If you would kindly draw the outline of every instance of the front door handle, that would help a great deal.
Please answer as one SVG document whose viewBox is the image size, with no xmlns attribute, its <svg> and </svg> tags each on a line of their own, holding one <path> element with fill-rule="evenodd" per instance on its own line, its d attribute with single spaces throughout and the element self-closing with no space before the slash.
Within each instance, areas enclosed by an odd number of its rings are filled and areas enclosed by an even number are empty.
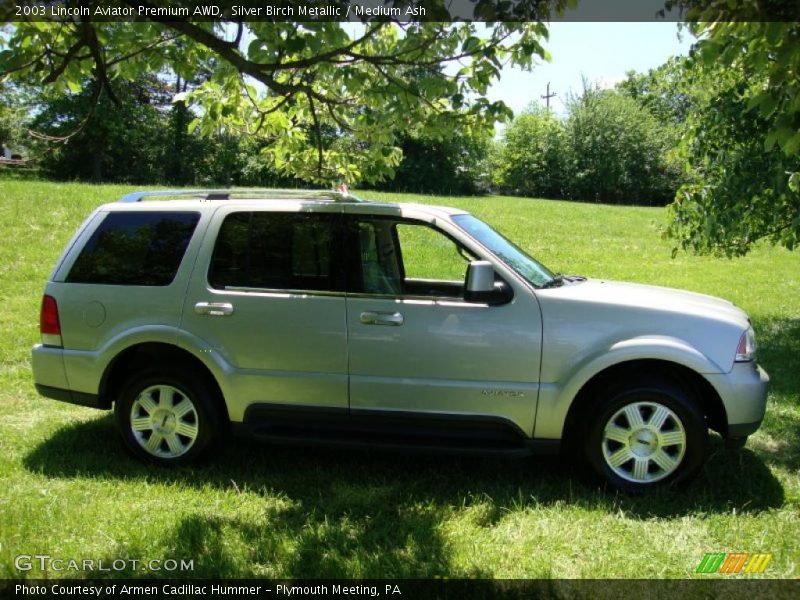
<svg viewBox="0 0 800 600">
<path fill-rule="evenodd" d="M 194 305 L 195 314 L 196 313 L 200 315 L 219 316 L 226 316 L 232 314 L 234 309 L 232 304 L 228 303 L 199 302 Z"/>
<path fill-rule="evenodd" d="M 395 326 L 399 326 L 403 324 L 404 318 L 402 314 L 398 312 L 379 312 L 367 311 L 360 314 L 360 319 L 363 324 L 380 325 Z"/>
</svg>

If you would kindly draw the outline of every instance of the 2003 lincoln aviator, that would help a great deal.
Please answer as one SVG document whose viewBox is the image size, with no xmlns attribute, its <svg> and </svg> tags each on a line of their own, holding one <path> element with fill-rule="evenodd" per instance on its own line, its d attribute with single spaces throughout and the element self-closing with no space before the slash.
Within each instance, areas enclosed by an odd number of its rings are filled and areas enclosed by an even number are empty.
<svg viewBox="0 0 800 600">
<path fill-rule="evenodd" d="M 755 338 L 746 313 L 725 300 L 678 290 L 554 274 L 481 220 L 459 209 L 423 205 L 365 202 L 343 192 L 260 190 L 138 192 L 96 209 L 73 235 L 46 284 L 41 312 L 41 342 L 32 349 L 36 389 L 47 397 L 113 411 L 123 440 L 134 456 L 165 465 L 186 463 L 207 454 L 231 430 L 268 441 L 389 446 L 499 455 L 520 455 L 566 449 L 614 487 L 633 492 L 686 480 L 702 466 L 710 428 L 736 447 L 758 428 L 764 416 L 768 377 L 755 361 Z"/>
</svg>

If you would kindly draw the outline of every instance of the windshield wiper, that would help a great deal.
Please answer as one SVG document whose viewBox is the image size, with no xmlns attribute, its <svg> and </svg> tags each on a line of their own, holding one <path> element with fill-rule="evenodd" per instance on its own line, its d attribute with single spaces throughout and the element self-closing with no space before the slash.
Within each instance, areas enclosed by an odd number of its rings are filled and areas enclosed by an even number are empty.
<svg viewBox="0 0 800 600">
<path fill-rule="evenodd" d="M 563 285 L 566 277 L 562 274 L 556 273 L 553 278 L 543 284 L 540 288 L 550 288 L 559 287 Z"/>
<path fill-rule="evenodd" d="M 560 287 L 566 283 L 575 283 L 585 281 L 586 277 L 574 275 L 564 275 L 558 272 L 552 279 L 542 285 L 541 288 L 549 288 Z"/>
</svg>

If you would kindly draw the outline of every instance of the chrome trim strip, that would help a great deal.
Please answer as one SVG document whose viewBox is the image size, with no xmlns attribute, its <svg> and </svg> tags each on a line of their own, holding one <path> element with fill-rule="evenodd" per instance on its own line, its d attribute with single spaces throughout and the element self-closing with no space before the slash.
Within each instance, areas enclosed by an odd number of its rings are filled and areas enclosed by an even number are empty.
<svg viewBox="0 0 800 600">
<path fill-rule="evenodd" d="M 360 293 L 353 293 L 336 291 L 316 290 L 286 289 L 260 288 L 237 286 L 227 286 L 223 289 L 208 287 L 211 293 L 223 292 L 242 294 L 256 294 L 260 295 L 286 298 L 300 296 L 348 297 L 357 299 L 392 300 L 399 302 L 421 302 L 446 306 L 487 307 L 486 303 L 469 302 L 450 296 L 391 295 Z"/>
<path fill-rule="evenodd" d="M 223 289 L 210 287 L 210 291 L 215 292 L 229 292 L 247 294 L 255 294 L 286 297 L 303 296 L 317 296 L 340 297 L 345 297 L 346 293 L 342 291 L 312 290 L 260 288 L 240 286 L 227 286 Z"/>
</svg>

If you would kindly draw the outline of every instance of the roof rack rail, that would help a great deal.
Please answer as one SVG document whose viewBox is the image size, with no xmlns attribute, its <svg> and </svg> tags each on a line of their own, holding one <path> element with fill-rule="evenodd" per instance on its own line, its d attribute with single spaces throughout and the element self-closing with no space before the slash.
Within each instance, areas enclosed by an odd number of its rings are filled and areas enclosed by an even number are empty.
<svg viewBox="0 0 800 600">
<path fill-rule="evenodd" d="M 119 202 L 126 203 L 141 202 L 144 198 L 169 197 L 198 198 L 208 200 L 228 200 L 232 198 L 261 199 L 329 200 L 336 202 L 363 202 L 365 201 L 347 192 L 332 190 L 269 189 L 265 188 L 243 188 L 239 189 L 222 189 L 218 190 L 208 189 L 188 190 L 184 189 L 172 190 L 144 191 L 129 193 L 120 198 Z"/>
</svg>

